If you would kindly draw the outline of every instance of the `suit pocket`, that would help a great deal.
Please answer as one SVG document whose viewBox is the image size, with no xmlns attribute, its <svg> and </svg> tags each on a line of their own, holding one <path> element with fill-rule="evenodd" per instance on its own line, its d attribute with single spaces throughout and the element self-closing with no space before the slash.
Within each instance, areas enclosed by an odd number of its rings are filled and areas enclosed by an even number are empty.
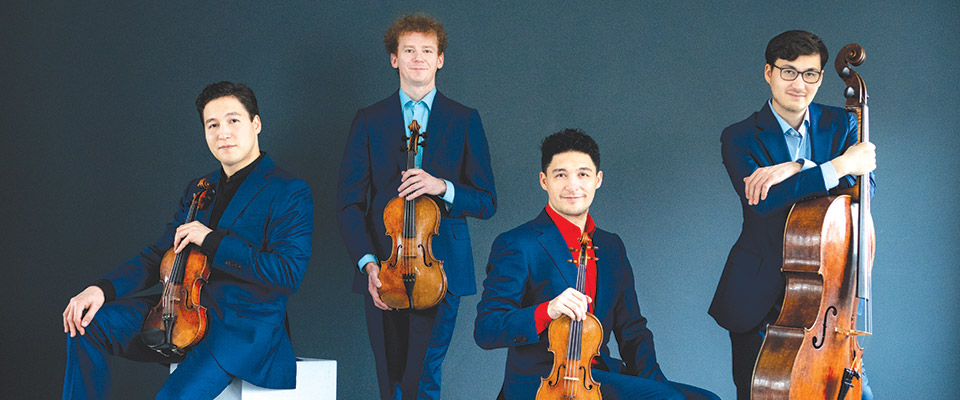
<svg viewBox="0 0 960 400">
<path fill-rule="evenodd" d="M 469 240 L 470 238 L 468 226 L 466 222 L 458 222 L 452 224 L 452 229 L 454 238 L 458 240 Z"/>
</svg>

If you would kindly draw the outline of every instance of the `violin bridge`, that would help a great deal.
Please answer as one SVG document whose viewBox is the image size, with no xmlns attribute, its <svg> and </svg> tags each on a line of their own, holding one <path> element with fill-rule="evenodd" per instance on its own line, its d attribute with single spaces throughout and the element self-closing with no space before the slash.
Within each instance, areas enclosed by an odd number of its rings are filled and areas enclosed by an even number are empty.
<svg viewBox="0 0 960 400">
<path fill-rule="evenodd" d="M 578 381 L 581 380 L 577 377 L 564 376 L 563 379 L 569 381 Z"/>
</svg>

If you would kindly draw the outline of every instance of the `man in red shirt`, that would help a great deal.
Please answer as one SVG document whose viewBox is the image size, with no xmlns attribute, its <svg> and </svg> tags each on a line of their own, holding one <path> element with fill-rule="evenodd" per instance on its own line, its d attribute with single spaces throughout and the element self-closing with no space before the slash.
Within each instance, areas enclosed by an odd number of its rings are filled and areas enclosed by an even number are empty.
<svg viewBox="0 0 960 400">
<path fill-rule="evenodd" d="M 545 138 L 541 144 L 541 162 L 540 185 L 548 193 L 548 204 L 537 218 L 499 236 L 493 244 L 475 326 L 475 341 L 484 349 L 509 347 L 501 399 L 534 399 L 543 377 L 550 372 L 554 357 L 548 350 L 547 328 L 552 320 L 564 315 L 576 320 L 585 320 L 587 311 L 593 313 L 602 324 L 601 356 L 594 360 L 592 373 L 605 399 L 647 399 L 718 398 L 707 390 L 668 381 L 657 364 L 652 335 L 639 309 L 632 271 L 622 240 L 615 234 L 597 228 L 588 212 L 596 190 L 601 186 L 603 173 L 599 168 L 599 149 L 594 140 L 581 131 L 568 129 Z M 579 258 L 579 239 L 585 231 L 596 250 L 588 250 L 583 294 L 574 288 L 577 277 L 577 265 L 567 260 Z M 611 332 L 616 335 L 622 361 L 612 357 L 607 346 Z"/>
</svg>

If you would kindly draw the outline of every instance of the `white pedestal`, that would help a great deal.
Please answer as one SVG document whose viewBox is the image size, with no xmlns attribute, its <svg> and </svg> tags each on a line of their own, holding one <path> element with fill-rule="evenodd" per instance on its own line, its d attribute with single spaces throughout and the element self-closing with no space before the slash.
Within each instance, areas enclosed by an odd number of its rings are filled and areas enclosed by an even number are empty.
<svg viewBox="0 0 960 400">
<path fill-rule="evenodd" d="M 293 389 L 270 389 L 259 387 L 234 377 L 230 384 L 215 400 L 336 400 L 336 361 L 305 358 L 297 358 L 297 387 Z M 178 367 L 175 363 L 170 366 L 172 372 Z"/>
</svg>

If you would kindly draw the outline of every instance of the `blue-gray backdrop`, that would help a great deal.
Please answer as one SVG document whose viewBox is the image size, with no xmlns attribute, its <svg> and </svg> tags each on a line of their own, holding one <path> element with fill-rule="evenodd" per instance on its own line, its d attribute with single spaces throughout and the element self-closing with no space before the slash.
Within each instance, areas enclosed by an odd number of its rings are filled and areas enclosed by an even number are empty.
<svg viewBox="0 0 960 400">
<path fill-rule="evenodd" d="M 599 226 L 622 235 L 635 268 L 640 303 L 655 335 L 659 360 L 669 378 L 712 389 L 724 398 L 733 398 L 728 337 L 706 313 L 727 252 L 739 231 L 740 209 L 721 163 L 718 140 L 721 129 L 759 109 L 770 95 L 762 76 L 764 46 L 771 36 L 788 29 L 806 29 L 822 35 L 833 57 L 844 43 L 859 42 L 868 55 L 860 70 L 871 93 L 873 140 L 878 146 L 878 190 L 873 204 L 878 236 L 875 273 L 875 336 L 866 351 L 872 385 L 881 398 L 949 398 L 951 378 L 960 367 L 957 340 L 958 227 L 956 154 L 957 90 L 960 8 L 955 0 L 904 3 L 899 1 L 789 2 L 484 2 L 468 3 L 351 1 L 337 2 L 55 2 L 14 0 L 0 12 L 0 115 L 3 219 L 0 246 L 4 275 L 0 374 L 5 398 L 56 398 L 62 386 L 64 340 L 59 316 L 67 300 L 99 275 L 129 257 L 161 233 L 187 180 L 219 167 L 206 148 L 193 102 L 203 85 L 220 80 L 244 81 L 257 92 L 263 122 L 262 149 L 311 184 L 317 206 L 313 256 L 300 291 L 291 299 L 292 338 L 298 355 L 338 360 L 338 397 L 345 399 L 375 399 L 374 369 L 362 315 L 362 298 L 348 291 L 355 260 L 348 259 L 334 222 L 336 175 L 354 111 L 389 95 L 399 84 L 382 44 L 383 31 L 398 15 L 419 10 L 432 13 L 445 24 L 451 40 L 437 85 L 446 95 L 480 110 L 490 145 L 500 207 L 491 221 L 470 221 L 480 283 L 493 237 L 537 215 L 546 197 L 537 184 L 539 139 L 564 127 L 580 127 L 600 142 L 606 179 L 591 210 Z M 444 399 L 494 398 L 500 386 L 506 350 L 483 351 L 472 342 L 476 296 L 465 298 L 444 369 Z M 115 390 L 119 398 L 150 398 L 165 379 L 163 367 L 120 361 Z M 842 83 L 829 67 L 817 101 L 840 105 Z"/>
</svg>

